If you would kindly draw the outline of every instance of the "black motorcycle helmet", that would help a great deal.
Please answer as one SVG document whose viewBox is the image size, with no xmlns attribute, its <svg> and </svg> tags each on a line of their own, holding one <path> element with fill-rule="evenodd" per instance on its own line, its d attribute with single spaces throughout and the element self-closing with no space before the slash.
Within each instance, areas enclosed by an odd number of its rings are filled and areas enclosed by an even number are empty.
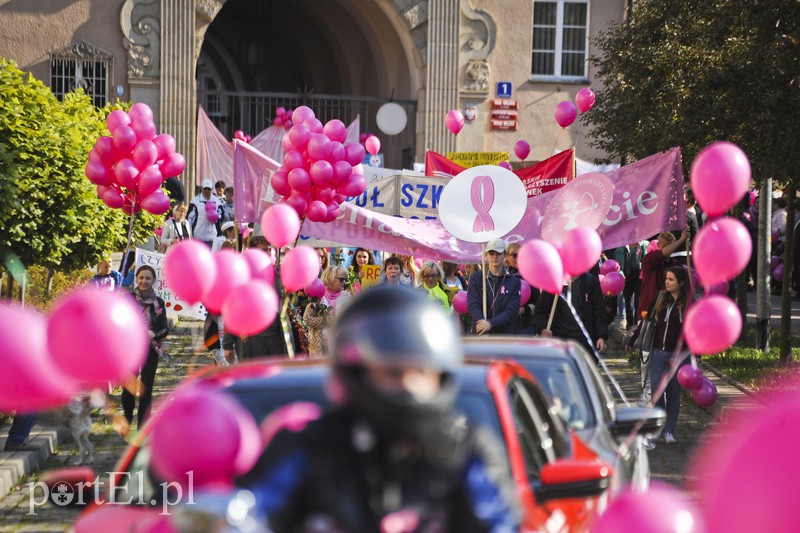
<svg viewBox="0 0 800 533">
<path fill-rule="evenodd" d="M 379 432 L 392 437 L 404 435 L 426 438 L 432 428 L 451 413 L 457 387 L 453 373 L 462 364 L 463 352 L 454 323 L 423 292 L 404 286 L 380 285 L 365 291 L 356 297 L 338 314 L 330 335 L 330 350 L 333 361 L 333 374 L 344 393 L 343 403 L 355 413 L 371 422 Z M 377 367 L 429 370 L 437 371 L 441 377 L 440 389 L 433 397 L 421 399 L 410 394 L 378 390 L 367 377 L 369 369 Z"/>
</svg>

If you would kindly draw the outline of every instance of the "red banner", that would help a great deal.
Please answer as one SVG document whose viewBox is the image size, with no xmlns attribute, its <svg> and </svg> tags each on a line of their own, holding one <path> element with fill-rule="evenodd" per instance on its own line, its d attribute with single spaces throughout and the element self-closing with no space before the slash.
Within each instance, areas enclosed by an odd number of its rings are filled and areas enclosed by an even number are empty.
<svg viewBox="0 0 800 533">
<path fill-rule="evenodd" d="M 561 188 L 574 178 L 574 149 L 569 149 L 536 164 L 522 169 L 513 171 L 522 181 L 525 186 L 528 197 L 534 197 Z"/>
<path fill-rule="evenodd" d="M 454 163 L 441 154 L 428 150 L 425 157 L 425 176 L 436 177 L 452 177 L 466 169 Z"/>
</svg>

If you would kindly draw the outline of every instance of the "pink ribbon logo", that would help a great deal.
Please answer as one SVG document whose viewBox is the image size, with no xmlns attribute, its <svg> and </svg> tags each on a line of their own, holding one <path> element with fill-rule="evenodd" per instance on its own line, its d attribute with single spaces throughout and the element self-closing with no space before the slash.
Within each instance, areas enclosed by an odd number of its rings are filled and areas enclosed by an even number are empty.
<svg viewBox="0 0 800 533">
<path fill-rule="evenodd" d="M 495 227 L 494 222 L 488 211 L 493 207 L 495 193 L 493 181 L 489 176 L 476 176 L 471 183 L 471 187 L 470 196 L 473 208 L 476 210 L 476 218 L 473 224 L 473 232 L 493 231 Z"/>
</svg>

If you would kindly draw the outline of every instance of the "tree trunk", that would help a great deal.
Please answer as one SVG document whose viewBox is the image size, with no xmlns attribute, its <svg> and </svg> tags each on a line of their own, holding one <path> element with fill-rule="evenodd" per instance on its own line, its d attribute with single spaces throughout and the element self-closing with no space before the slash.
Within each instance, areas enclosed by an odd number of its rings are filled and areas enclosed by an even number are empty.
<svg viewBox="0 0 800 533">
<path fill-rule="evenodd" d="M 47 274 L 46 281 L 45 294 L 48 300 L 51 294 L 55 273 L 54 269 L 48 269 Z"/>
<path fill-rule="evenodd" d="M 20 281 L 19 286 L 20 284 L 19 299 L 20 303 L 23 308 L 25 307 L 26 303 L 27 276 L 27 272 L 23 271 Z"/>
<path fill-rule="evenodd" d="M 787 366 L 792 362 L 791 349 L 791 308 L 792 286 L 793 254 L 793 248 L 795 213 L 796 185 L 791 182 L 786 189 L 786 195 L 788 200 L 787 211 L 787 219 L 784 251 L 784 264 L 781 301 L 780 357 L 779 362 L 782 366 Z"/>
<path fill-rule="evenodd" d="M 758 221 L 756 289 L 756 348 L 765 352 L 769 351 L 771 303 L 771 226 L 772 196 L 772 179 L 765 179 L 762 184 L 758 199 L 758 210 L 759 214 Z"/>
<path fill-rule="evenodd" d="M 735 278 L 735 300 L 741 316 L 743 326 L 737 343 L 746 342 L 748 334 L 746 325 L 747 321 L 748 308 L 747 301 L 747 275 L 746 269 Z M 733 207 L 733 216 L 738 220 L 742 220 L 744 212 L 741 202 Z M 729 295 L 730 293 L 730 285 L 729 287 Z"/>
<path fill-rule="evenodd" d="M 10 300 L 13 298 L 13 293 L 14 279 L 10 272 L 8 272 L 6 278 L 7 282 L 6 287 L 5 299 Z"/>
</svg>

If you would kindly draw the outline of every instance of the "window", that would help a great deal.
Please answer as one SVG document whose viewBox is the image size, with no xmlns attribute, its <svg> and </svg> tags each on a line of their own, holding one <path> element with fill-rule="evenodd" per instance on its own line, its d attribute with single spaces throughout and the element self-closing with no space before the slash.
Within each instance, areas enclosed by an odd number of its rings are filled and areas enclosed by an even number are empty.
<svg viewBox="0 0 800 533">
<path fill-rule="evenodd" d="M 588 53 L 588 2 L 559 0 L 547 2 L 534 1 L 532 65 L 532 77 L 551 77 L 581 79 L 587 78 L 586 61 Z"/>
<path fill-rule="evenodd" d="M 80 88 L 91 97 L 93 106 L 102 107 L 108 102 L 108 88 L 111 66 L 111 55 L 84 42 L 80 42 L 51 54 L 51 89 L 58 99 L 62 99 L 65 94 Z"/>
</svg>

